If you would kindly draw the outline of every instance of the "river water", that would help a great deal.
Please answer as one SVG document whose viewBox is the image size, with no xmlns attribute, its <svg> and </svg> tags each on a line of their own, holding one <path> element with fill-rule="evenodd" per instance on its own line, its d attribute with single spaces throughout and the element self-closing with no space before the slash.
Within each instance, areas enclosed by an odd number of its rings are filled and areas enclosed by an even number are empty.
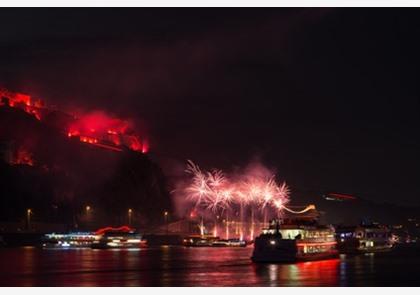
<svg viewBox="0 0 420 295">
<path fill-rule="evenodd" d="M 33 247 L 0 249 L 0 286 L 420 286 L 420 258 L 417 251 L 402 251 L 395 253 L 384 253 L 353 255 L 340 255 L 340 259 L 289 264 L 256 264 L 251 262 L 252 247 L 240 248 L 191 248 L 163 246 L 138 250 L 95 250 L 87 249 L 45 250 Z"/>
</svg>

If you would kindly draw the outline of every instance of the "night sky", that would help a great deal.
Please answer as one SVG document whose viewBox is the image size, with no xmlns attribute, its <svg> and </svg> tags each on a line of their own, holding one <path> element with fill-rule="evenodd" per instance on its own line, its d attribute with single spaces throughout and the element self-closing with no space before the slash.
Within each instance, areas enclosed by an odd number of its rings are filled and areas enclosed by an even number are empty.
<svg viewBox="0 0 420 295">
<path fill-rule="evenodd" d="M 257 158 L 277 171 L 278 179 L 289 183 L 296 198 L 329 191 L 348 193 L 374 201 L 420 206 L 420 136 L 420 94 L 419 83 L 420 55 L 420 11 L 416 9 L 114 9 L 4 9 L 0 10 L 0 84 L 12 90 L 43 98 L 49 104 L 69 109 L 102 110 L 127 118 L 134 118 L 151 139 L 151 155 L 160 162 L 171 178 L 188 158 L 207 168 L 217 167 L 229 170 Z"/>
</svg>

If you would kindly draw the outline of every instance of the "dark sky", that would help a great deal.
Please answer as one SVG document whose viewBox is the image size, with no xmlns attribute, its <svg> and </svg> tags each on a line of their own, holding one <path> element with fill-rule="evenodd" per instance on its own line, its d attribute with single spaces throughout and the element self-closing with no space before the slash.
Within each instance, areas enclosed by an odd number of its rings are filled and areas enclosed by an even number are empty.
<svg viewBox="0 0 420 295">
<path fill-rule="evenodd" d="M 182 163 L 187 157 L 208 168 L 215 167 L 226 169 L 245 164 L 258 155 L 268 166 L 276 168 L 279 179 L 285 179 L 298 196 L 321 191 L 338 191 L 377 201 L 420 205 L 419 71 L 420 67 L 420 9 L 113 9 L 4 9 L 0 10 L 0 83 L 9 88 L 44 98 L 49 104 L 90 110 L 101 109 L 125 117 L 132 117 L 148 130 L 151 140 L 151 150 L 170 172 L 167 163 Z"/>
</svg>

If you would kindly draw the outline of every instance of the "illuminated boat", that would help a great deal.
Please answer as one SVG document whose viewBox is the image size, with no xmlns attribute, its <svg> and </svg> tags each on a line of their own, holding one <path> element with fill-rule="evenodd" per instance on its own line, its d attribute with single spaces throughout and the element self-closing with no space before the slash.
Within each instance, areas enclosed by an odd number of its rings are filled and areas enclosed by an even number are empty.
<svg viewBox="0 0 420 295">
<path fill-rule="evenodd" d="M 263 230 L 260 236 L 255 239 L 253 253 L 251 259 L 255 262 L 267 262 L 271 263 L 280 262 L 291 262 L 330 259 L 338 256 L 338 251 L 336 248 L 335 232 L 333 227 L 319 225 L 313 215 L 310 214 L 303 217 L 294 219 L 288 218 L 284 218 L 281 223 L 280 220 L 273 220 L 270 224 L 269 228 Z"/>
<path fill-rule="evenodd" d="M 337 246 L 340 253 L 362 253 L 385 252 L 390 251 L 393 247 L 393 242 L 391 232 L 387 227 L 376 224 L 371 224 L 369 225 L 364 225 L 349 227 L 337 227 L 336 232 Z"/>
<path fill-rule="evenodd" d="M 210 236 L 202 236 L 197 235 L 195 236 L 186 237 L 183 241 L 183 245 L 189 247 L 246 247 L 247 245 L 246 241 L 242 241 L 238 239 L 219 239 L 218 237 Z"/>
<path fill-rule="evenodd" d="M 42 246 L 45 248 L 63 248 L 61 249 L 70 248 L 89 248 L 93 242 L 99 237 L 93 233 L 87 232 L 75 232 L 73 233 L 63 234 L 59 234 L 53 233 L 45 235 L 42 240 Z"/>
<path fill-rule="evenodd" d="M 246 241 L 238 239 L 229 239 L 227 240 L 215 240 L 212 244 L 211 246 L 216 247 L 246 247 L 247 245 Z"/>
<path fill-rule="evenodd" d="M 183 245 L 189 247 L 210 247 L 218 238 L 211 236 L 192 235 L 183 239 Z"/>
<path fill-rule="evenodd" d="M 112 228 L 110 227 L 99 230 L 96 232 L 100 237 L 94 241 L 91 245 L 91 249 L 138 249 L 143 248 L 147 246 L 147 242 L 142 237 L 139 233 L 135 232 L 135 230 L 126 226 L 118 228 Z"/>
</svg>

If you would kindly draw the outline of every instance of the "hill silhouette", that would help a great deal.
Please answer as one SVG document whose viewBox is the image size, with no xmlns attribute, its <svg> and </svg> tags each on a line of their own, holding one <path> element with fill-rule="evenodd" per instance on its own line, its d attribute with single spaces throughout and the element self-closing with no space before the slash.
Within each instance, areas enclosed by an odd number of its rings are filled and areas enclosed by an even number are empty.
<svg viewBox="0 0 420 295">
<path fill-rule="evenodd" d="M 0 139 L 2 156 L 0 162 L 0 211 L 1 221 L 16 221 L 25 217 L 26 208 L 32 208 L 34 220 L 54 222 L 63 222 L 75 225 L 89 221 L 95 225 L 127 223 L 127 209 L 132 209 L 131 222 L 144 226 L 161 222 L 161 213 L 165 210 L 170 210 L 171 204 L 164 177 L 160 167 L 145 154 L 135 152 L 125 148 L 120 152 L 106 149 L 80 141 L 76 138 L 69 138 L 58 127 L 66 121 L 65 114 L 55 113 L 41 121 L 20 109 L 2 105 L 0 109 Z M 92 209 L 89 216 L 84 216 L 84 209 L 88 204 Z"/>
</svg>

